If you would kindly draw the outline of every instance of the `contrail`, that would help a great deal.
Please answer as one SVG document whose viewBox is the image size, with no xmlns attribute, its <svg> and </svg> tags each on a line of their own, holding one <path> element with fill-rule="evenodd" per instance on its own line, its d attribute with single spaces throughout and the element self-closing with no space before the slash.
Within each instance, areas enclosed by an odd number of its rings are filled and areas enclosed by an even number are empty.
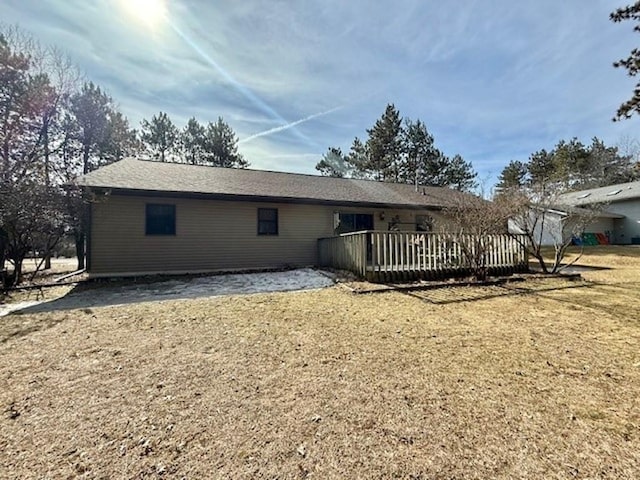
<svg viewBox="0 0 640 480">
<path fill-rule="evenodd" d="M 344 107 L 342 106 L 338 106 L 326 111 L 316 113 L 295 121 L 254 134 L 238 141 L 239 144 L 245 143 L 255 139 L 261 137 L 269 135 L 289 129 L 298 125 L 322 116 L 327 115 L 336 111 Z"/>
<path fill-rule="evenodd" d="M 170 26 L 182 39 L 188 45 L 198 54 L 241 94 L 264 112 L 268 114 L 271 118 L 280 122 L 288 122 L 279 113 L 245 86 L 238 81 L 209 55 L 174 23 L 168 20 Z M 297 137 L 303 140 L 309 144 L 312 144 L 311 140 L 299 132 L 294 131 Z M 288 124 L 287 128 L 296 125 L 301 122 L 295 122 Z"/>
</svg>

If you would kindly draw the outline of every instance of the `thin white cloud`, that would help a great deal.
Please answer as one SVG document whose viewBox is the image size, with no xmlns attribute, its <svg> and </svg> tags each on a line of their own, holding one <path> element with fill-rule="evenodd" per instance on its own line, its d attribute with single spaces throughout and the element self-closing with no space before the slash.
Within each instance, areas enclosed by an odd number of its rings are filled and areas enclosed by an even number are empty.
<svg viewBox="0 0 640 480">
<path fill-rule="evenodd" d="M 460 153 L 482 173 L 496 175 L 511 158 L 525 159 L 532 151 L 552 147 L 559 139 L 577 136 L 587 143 L 594 134 L 613 145 L 624 133 L 637 138 L 640 118 L 614 123 L 610 120 L 618 105 L 631 95 L 635 82 L 610 64 L 628 54 L 637 41 L 630 24 L 614 24 L 608 20 L 612 2 L 600 0 L 583 9 L 583 0 L 520 2 L 509 0 L 461 0 L 460 4 L 406 0 L 373 3 L 367 0 L 308 2 L 168 0 L 169 16 L 204 54 L 219 63 L 229 74 L 282 116 L 277 119 L 251 101 L 169 27 L 153 32 L 134 24 L 117 6 L 120 0 L 0 0 L 3 20 L 30 29 L 44 44 L 55 44 L 68 52 L 90 77 L 113 95 L 134 125 L 162 109 L 180 125 L 193 116 L 206 123 L 222 115 L 242 140 L 242 151 L 254 167 L 308 173 L 329 145 L 348 149 L 355 136 L 363 137 L 391 101 L 405 117 L 424 120 L 440 148 L 449 154 Z M 305 141 L 294 134 L 295 127 L 338 109 L 321 112 L 327 105 L 350 105 L 342 111 L 301 127 L 313 141 Z M 303 112 L 320 112 L 287 124 Z"/>
<path fill-rule="evenodd" d="M 339 106 L 328 110 L 310 115 L 301 119 L 276 127 L 251 135 L 240 140 L 238 143 L 241 144 L 249 142 L 257 138 L 266 136 L 270 135 L 287 130 L 301 124 L 322 116 L 327 115 L 336 111 L 340 110 L 344 106 Z"/>
</svg>

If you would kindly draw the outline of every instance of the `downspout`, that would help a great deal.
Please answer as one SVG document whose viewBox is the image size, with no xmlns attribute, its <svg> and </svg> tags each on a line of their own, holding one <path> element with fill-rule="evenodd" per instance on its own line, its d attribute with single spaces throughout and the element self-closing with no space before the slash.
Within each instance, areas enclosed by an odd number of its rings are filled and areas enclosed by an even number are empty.
<svg viewBox="0 0 640 480">
<path fill-rule="evenodd" d="M 89 199 L 88 203 L 86 207 L 86 223 L 85 240 L 86 244 L 85 249 L 85 269 L 87 272 L 91 272 L 92 266 L 92 207 L 93 203 Z"/>
</svg>

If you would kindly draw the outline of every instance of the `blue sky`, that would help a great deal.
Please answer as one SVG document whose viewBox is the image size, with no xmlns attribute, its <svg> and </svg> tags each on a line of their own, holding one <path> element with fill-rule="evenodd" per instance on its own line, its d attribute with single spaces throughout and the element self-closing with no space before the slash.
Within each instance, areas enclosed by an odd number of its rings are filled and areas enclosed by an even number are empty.
<svg viewBox="0 0 640 480">
<path fill-rule="evenodd" d="M 128 0 L 2 0 L 0 18 L 6 23 L 19 25 L 47 44 L 53 44 L 66 51 L 90 78 L 108 90 L 134 125 L 160 111 L 166 111 L 180 127 L 193 115 L 204 123 L 222 116 L 240 136 L 240 150 L 255 168 L 310 173 L 329 145 L 348 149 L 355 136 L 363 137 L 388 103 L 394 103 L 404 117 L 423 120 L 445 154 L 459 154 L 472 162 L 481 179 L 489 185 L 511 159 L 526 160 L 530 153 L 575 136 L 587 143 L 595 135 L 611 145 L 639 139 L 637 119 L 614 123 L 610 120 L 621 102 L 631 96 L 635 82 L 611 64 L 626 55 L 640 40 L 631 23 L 613 24 L 607 16 L 624 2 L 597 0 L 485 0 L 448 2 L 420 0 L 369 1 L 359 0 L 292 1 L 288 0 L 164 0 L 165 18 L 155 22 L 143 22 L 124 5 Z"/>
</svg>

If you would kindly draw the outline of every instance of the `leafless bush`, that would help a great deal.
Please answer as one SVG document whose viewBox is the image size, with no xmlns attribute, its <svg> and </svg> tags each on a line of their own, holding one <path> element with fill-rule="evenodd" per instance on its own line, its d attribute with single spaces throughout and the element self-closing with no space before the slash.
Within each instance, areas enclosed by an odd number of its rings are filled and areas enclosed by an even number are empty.
<svg viewBox="0 0 640 480">
<path fill-rule="evenodd" d="M 578 208 L 562 204 L 560 190 L 553 185 L 536 185 L 518 189 L 512 189 L 502 192 L 496 197 L 496 201 L 500 201 L 509 205 L 511 231 L 522 234 L 518 239 L 525 247 L 530 255 L 537 260 L 543 272 L 548 273 L 555 273 L 576 262 L 582 254 L 582 249 L 577 257 L 568 265 L 562 266 L 562 261 L 565 257 L 568 248 L 572 243 L 573 238 L 580 236 L 588 225 L 592 223 L 604 206 L 602 205 L 585 208 Z M 553 250 L 553 259 L 549 261 L 544 256 L 544 247 L 546 242 Z"/>
<path fill-rule="evenodd" d="M 495 248 L 495 235 L 508 233 L 507 224 L 511 211 L 509 205 L 501 199 L 492 202 L 484 199 L 479 196 L 461 195 L 455 199 L 454 204 L 443 212 L 448 220 L 446 231 L 451 235 L 453 240 L 458 246 L 475 279 L 484 281 L 488 275 L 488 262 L 489 252 Z"/>
</svg>

